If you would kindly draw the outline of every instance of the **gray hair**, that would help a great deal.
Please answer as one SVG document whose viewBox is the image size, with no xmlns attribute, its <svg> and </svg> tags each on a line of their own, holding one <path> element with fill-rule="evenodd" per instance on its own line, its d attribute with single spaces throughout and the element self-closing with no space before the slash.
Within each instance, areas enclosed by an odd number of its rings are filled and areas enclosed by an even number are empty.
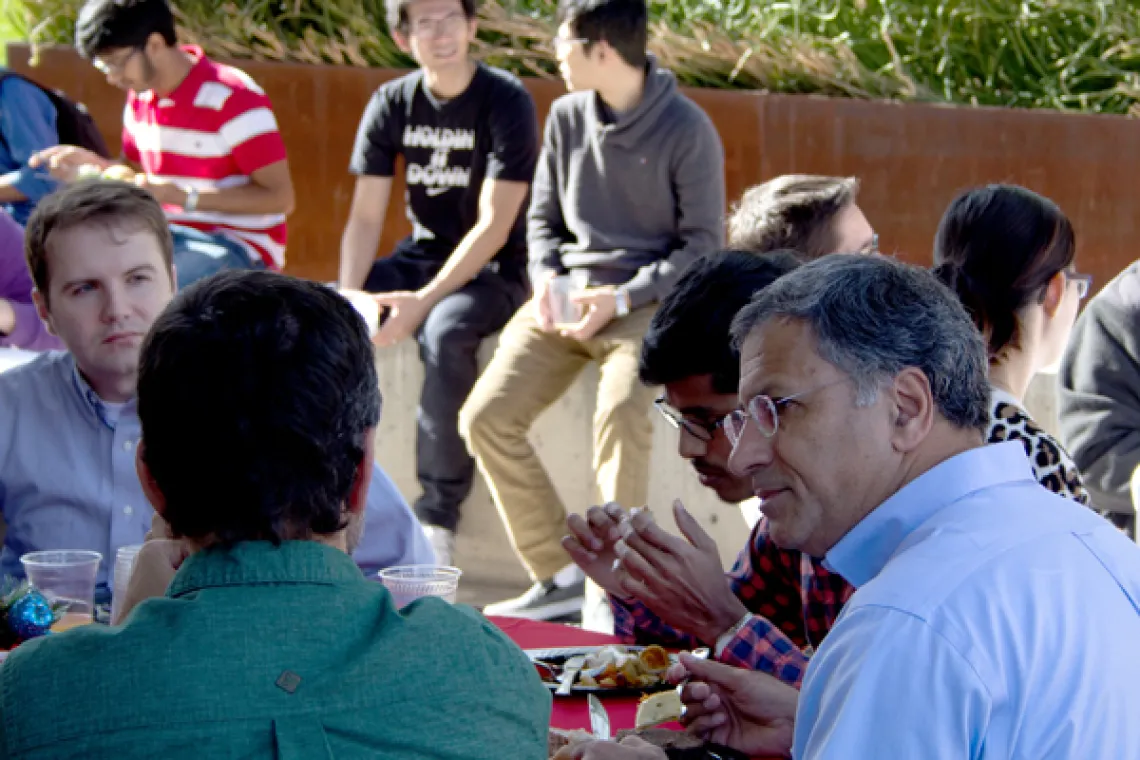
<svg viewBox="0 0 1140 760">
<path fill-rule="evenodd" d="M 881 256 L 833 254 L 805 264 L 759 292 L 734 320 L 731 334 L 738 350 L 753 331 L 771 319 L 788 318 L 808 323 L 817 338 L 819 356 L 849 375 L 857 388 L 857 405 L 873 404 L 882 385 L 907 367 L 919 368 L 929 381 L 936 406 L 943 417 L 960 428 L 985 430 L 989 420 L 988 366 L 984 341 L 958 298 L 929 271 Z"/>
</svg>

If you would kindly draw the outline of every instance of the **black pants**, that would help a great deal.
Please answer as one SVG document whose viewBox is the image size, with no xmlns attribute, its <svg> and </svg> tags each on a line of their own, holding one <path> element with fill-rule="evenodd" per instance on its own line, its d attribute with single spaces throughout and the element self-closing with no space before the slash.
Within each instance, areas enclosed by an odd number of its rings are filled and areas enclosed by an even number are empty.
<svg viewBox="0 0 1140 760">
<path fill-rule="evenodd" d="M 502 270 L 494 261 L 474 279 L 436 304 L 415 334 L 426 374 L 418 408 L 416 449 L 417 475 L 423 492 L 413 507 L 420 522 L 453 530 L 458 526 L 460 506 L 471 490 L 475 465 L 458 431 L 458 413 L 478 378 L 477 353 L 483 339 L 501 329 L 529 295 L 529 283 L 522 265 L 515 271 Z M 363 287 L 368 292 L 415 291 L 429 282 L 441 268 L 442 261 L 429 258 L 411 242 L 405 240 L 389 258 L 376 260 Z"/>
</svg>

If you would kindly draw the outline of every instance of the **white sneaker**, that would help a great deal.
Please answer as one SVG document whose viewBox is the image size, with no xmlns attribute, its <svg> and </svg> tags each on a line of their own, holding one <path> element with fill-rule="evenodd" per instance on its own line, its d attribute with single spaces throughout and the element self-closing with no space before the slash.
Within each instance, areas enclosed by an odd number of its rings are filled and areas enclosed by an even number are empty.
<svg viewBox="0 0 1140 760">
<path fill-rule="evenodd" d="M 584 604 L 586 580 L 585 576 L 576 565 L 571 564 L 561 570 L 550 580 L 537 582 L 521 596 L 485 606 L 482 614 L 489 616 L 516 617 L 536 620 L 550 620 L 580 613 Z"/>
<path fill-rule="evenodd" d="M 456 536 L 455 532 L 439 526 L 431 525 L 424 525 L 423 528 L 436 556 L 436 564 L 444 566 L 452 566 L 455 548 Z"/>
</svg>

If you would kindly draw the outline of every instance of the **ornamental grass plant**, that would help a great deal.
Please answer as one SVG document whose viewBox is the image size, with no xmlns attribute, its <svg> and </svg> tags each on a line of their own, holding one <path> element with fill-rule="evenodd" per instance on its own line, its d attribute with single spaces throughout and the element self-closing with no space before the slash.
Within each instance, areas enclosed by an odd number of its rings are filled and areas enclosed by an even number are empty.
<svg viewBox="0 0 1140 760">
<path fill-rule="evenodd" d="M 650 0 L 653 51 L 685 84 L 726 89 L 759 89 L 775 92 L 1140 115 L 1140 0 L 668 0 Z M 382 67 L 412 66 L 387 34 L 383 0 L 175 0 L 184 41 L 202 45 L 210 55 L 229 58 Z M 479 7 L 481 22 L 476 52 L 482 59 L 524 75 L 554 77 L 555 68 L 549 42 L 554 32 L 555 0 L 484 0 Z M 4 0 L 6 20 L 22 38 L 36 44 L 70 44 L 79 0 Z"/>
</svg>

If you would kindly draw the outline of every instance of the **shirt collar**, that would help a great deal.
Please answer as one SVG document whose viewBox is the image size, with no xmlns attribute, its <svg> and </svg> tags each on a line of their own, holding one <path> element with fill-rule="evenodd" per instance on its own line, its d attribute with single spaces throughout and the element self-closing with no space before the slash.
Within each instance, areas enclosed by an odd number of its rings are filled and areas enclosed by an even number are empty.
<svg viewBox="0 0 1140 760">
<path fill-rule="evenodd" d="M 229 548 L 213 548 L 196 552 L 186 559 L 169 586 L 167 596 L 173 598 L 208 588 L 263 585 L 288 583 L 297 584 L 338 585 L 365 582 L 364 576 L 351 557 L 339 550 L 313 541 L 286 541 L 278 546 L 266 541 L 241 542 Z"/>
<path fill-rule="evenodd" d="M 1002 484 L 1025 480 L 1036 482 L 1023 445 L 1017 440 L 972 449 L 944 461 L 913 480 L 889 498 L 851 529 L 826 555 L 825 566 L 858 588 L 874 578 L 907 538 L 931 517 L 971 493 Z"/>
<path fill-rule="evenodd" d="M 201 47 L 193 45 L 184 45 L 181 49 L 195 60 L 191 69 L 180 83 L 168 94 L 159 98 L 153 90 L 148 90 L 136 93 L 136 97 L 143 102 L 149 102 L 158 98 L 161 107 L 165 101 L 175 102 L 181 93 L 189 91 L 196 93 L 198 84 L 205 78 L 205 72 L 207 65 L 207 59 Z"/>
<path fill-rule="evenodd" d="M 71 373 L 73 385 L 84 405 L 100 422 L 112 431 L 116 429 L 116 418 L 109 415 L 107 405 L 90 386 L 79 370 L 74 360 L 74 356 L 69 354 L 67 360 L 71 367 Z M 123 408 L 124 414 L 135 405 L 135 399 L 131 398 Z"/>
</svg>

